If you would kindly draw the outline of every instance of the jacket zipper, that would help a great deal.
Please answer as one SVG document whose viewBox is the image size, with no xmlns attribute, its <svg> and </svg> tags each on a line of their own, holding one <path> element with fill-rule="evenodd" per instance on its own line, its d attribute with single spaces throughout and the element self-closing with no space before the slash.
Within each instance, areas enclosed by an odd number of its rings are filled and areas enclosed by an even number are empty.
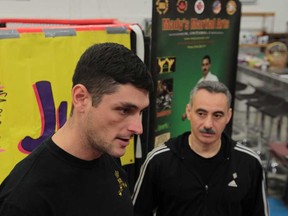
<svg viewBox="0 0 288 216">
<path fill-rule="evenodd" d="M 205 192 L 205 201 L 204 216 L 208 215 L 207 214 L 207 210 L 208 202 L 208 192 L 209 186 L 207 185 L 204 186 Z"/>
</svg>

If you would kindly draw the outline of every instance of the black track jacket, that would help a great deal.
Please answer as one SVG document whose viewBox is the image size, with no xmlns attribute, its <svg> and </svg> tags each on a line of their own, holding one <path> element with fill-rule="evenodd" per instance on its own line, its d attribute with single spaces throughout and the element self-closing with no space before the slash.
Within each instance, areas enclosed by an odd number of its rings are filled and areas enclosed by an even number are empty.
<svg viewBox="0 0 288 216">
<path fill-rule="evenodd" d="M 225 158 L 214 172 L 208 184 L 204 183 L 195 171 L 190 164 L 185 163 L 185 159 L 183 155 L 183 143 L 187 141 L 190 132 L 186 132 L 178 137 L 171 139 L 164 144 L 154 149 L 148 154 L 146 159 L 141 168 L 139 176 L 134 189 L 133 200 L 135 216 L 151 216 L 156 211 L 158 216 L 244 216 L 269 216 L 269 211 L 265 186 L 265 177 L 259 156 L 252 150 L 232 140 L 223 133 L 221 140 L 224 150 Z"/>
</svg>

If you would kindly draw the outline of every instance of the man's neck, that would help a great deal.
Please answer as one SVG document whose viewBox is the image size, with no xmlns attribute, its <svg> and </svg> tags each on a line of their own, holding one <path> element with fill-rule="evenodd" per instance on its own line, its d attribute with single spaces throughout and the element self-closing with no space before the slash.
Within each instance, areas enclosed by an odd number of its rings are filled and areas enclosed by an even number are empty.
<svg viewBox="0 0 288 216">
<path fill-rule="evenodd" d="M 219 151 L 221 147 L 221 140 L 218 141 L 214 143 L 208 144 L 202 143 L 193 139 L 192 135 L 190 133 L 188 140 L 190 148 L 196 153 L 201 156 L 205 158 L 210 158 L 216 155 Z"/>
</svg>

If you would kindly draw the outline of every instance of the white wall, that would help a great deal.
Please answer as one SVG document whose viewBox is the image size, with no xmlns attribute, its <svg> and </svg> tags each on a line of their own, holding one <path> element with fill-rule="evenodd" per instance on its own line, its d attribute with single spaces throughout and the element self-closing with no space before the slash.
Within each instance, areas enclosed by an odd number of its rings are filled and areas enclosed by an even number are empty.
<svg viewBox="0 0 288 216">
<path fill-rule="evenodd" d="M 138 23 L 143 26 L 145 18 L 151 18 L 152 14 L 152 0 L 17 0 L 0 0 L 0 18 L 50 18 L 67 19 L 104 18 L 116 18 L 124 22 L 129 22 Z"/>
<path fill-rule="evenodd" d="M 92 18 L 116 18 L 124 22 L 134 22 L 138 23 L 144 27 L 144 23 L 145 18 L 151 18 L 152 14 L 152 0 L 17 0 L 0 0 L 0 18 L 59 18 L 63 19 Z M 287 17 L 288 0 L 256 0 L 256 3 L 251 5 L 243 5 L 242 12 L 275 12 L 276 14 L 274 21 L 268 20 L 268 26 L 271 21 L 269 28 L 273 25 L 275 26 L 270 29 L 276 32 L 280 32 L 287 31 L 287 27 L 288 15 Z M 252 25 L 258 28 L 263 22 L 257 18 L 242 21 L 240 26 Z"/>
<path fill-rule="evenodd" d="M 288 0 L 256 0 L 256 4 L 243 4 L 242 7 L 242 12 L 274 12 L 275 14 L 274 20 L 271 18 L 266 18 L 266 23 L 267 31 L 274 32 L 288 32 L 288 18 L 287 14 L 288 10 Z M 254 18 L 250 18 L 242 17 L 241 23 L 241 27 L 245 28 L 246 26 L 250 26 L 252 23 L 255 28 L 263 26 L 262 25 L 262 23 L 263 19 L 255 17 Z"/>
</svg>

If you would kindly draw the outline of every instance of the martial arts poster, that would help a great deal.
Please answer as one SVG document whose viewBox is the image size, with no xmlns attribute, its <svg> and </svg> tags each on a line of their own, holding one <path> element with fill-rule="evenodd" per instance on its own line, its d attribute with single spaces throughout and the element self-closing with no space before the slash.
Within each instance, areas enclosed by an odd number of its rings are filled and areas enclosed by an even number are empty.
<svg viewBox="0 0 288 216">
<path fill-rule="evenodd" d="M 70 114 L 71 106 L 71 100 L 72 78 L 77 61 L 86 48 L 95 43 L 108 42 L 116 42 L 130 48 L 130 30 L 126 27 L 121 25 L 114 27 L 80 27 L 76 29 L 67 27 L 59 28 L 33 29 L 29 28 L 25 29 L 0 29 L 0 184 L 17 162 L 34 150 L 42 141 L 55 132 L 62 126 Z M 132 139 L 125 155 L 122 159 L 122 164 L 129 164 L 134 162 L 134 143 Z"/>
<path fill-rule="evenodd" d="M 153 141 L 155 147 L 171 137 L 174 137 L 190 129 L 189 121 L 185 119 L 185 109 L 186 105 L 189 101 L 189 95 L 191 90 L 202 77 L 202 71 L 204 63 L 203 58 L 210 58 L 210 71 L 214 79 L 217 79 L 228 86 L 232 94 L 234 93 L 236 77 L 239 34 L 241 11 L 241 3 L 237 0 L 153 0 L 152 33 L 151 70 L 157 81 L 157 89 L 155 107 L 156 116 Z"/>
</svg>

